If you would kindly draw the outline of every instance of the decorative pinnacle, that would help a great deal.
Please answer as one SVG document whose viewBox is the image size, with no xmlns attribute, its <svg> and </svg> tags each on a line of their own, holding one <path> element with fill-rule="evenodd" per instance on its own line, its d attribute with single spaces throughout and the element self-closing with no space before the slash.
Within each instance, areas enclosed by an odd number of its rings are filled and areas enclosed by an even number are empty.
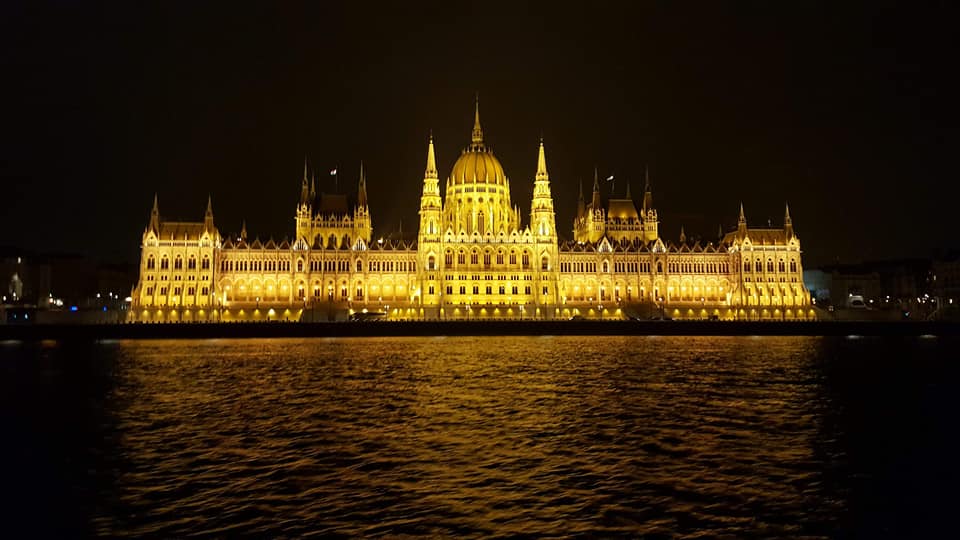
<svg viewBox="0 0 960 540">
<path fill-rule="evenodd" d="M 483 145 L 483 135 L 480 123 L 479 110 L 479 91 L 476 95 L 475 110 L 475 122 L 474 127 L 472 133 L 472 141 L 474 145 Z"/>
<path fill-rule="evenodd" d="M 438 178 L 435 157 L 435 152 L 432 134 L 432 130 L 431 130 L 429 139 L 427 160 L 425 172 L 425 178 L 435 179 Z"/>
<path fill-rule="evenodd" d="M 548 178 L 548 174 L 546 166 L 544 146 L 542 136 L 541 137 L 539 148 L 538 163 L 536 178 L 539 180 Z"/>
</svg>

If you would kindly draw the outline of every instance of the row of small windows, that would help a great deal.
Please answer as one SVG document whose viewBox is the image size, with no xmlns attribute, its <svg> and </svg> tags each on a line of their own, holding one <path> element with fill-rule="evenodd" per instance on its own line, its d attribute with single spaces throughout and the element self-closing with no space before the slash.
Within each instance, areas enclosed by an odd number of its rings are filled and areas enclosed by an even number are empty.
<svg viewBox="0 0 960 540">
<path fill-rule="evenodd" d="M 482 288 L 475 283 L 470 290 L 473 295 L 479 295 L 483 294 L 490 295 L 494 294 L 492 285 L 487 285 Z M 497 294 L 502 295 L 508 294 L 508 288 L 504 285 L 499 285 L 497 289 Z M 468 290 L 466 285 L 461 285 L 458 289 L 459 295 L 466 295 Z M 454 285 L 447 285 L 445 289 L 447 295 L 454 295 Z M 515 285 L 509 288 L 510 294 L 519 295 L 519 287 Z M 523 295 L 531 295 L 531 285 L 526 285 L 523 289 Z M 549 286 L 543 286 L 541 293 L 545 295 L 549 294 Z M 430 286 L 430 294 L 433 294 L 432 286 Z"/>
<path fill-rule="evenodd" d="M 729 263 L 715 263 L 693 262 L 672 262 L 668 264 L 668 272 L 685 273 L 729 273 Z"/>
<path fill-rule="evenodd" d="M 677 262 L 670 262 L 667 266 L 669 272 L 682 273 L 729 273 L 729 263 Z M 648 273 L 652 271 L 653 265 L 649 262 L 625 262 L 614 262 L 613 267 L 615 273 Z M 561 263 L 561 272 L 572 273 L 596 273 L 598 267 L 596 262 L 580 261 Z M 610 265 L 608 261 L 604 261 L 600 267 L 602 273 L 610 273 Z M 657 273 L 663 273 L 663 263 L 658 261 L 656 265 Z"/>
<path fill-rule="evenodd" d="M 763 272 L 763 265 L 762 260 L 757 258 L 753 266 L 756 272 Z M 766 266 L 767 272 L 774 272 L 774 261 L 768 258 Z M 779 272 L 786 272 L 786 265 L 784 260 L 780 259 L 777 266 Z M 797 272 L 797 265 L 796 260 L 790 260 L 790 272 Z M 751 265 L 749 261 L 744 261 L 744 272 L 751 272 Z"/>
<path fill-rule="evenodd" d="M 286 261 L 266 260 L 268 261 L 252 260 L 240 260 L 236 261 L 232 260 L 221 260 L 221 271 L 228 272 L 261 272 L 265 271 L 269 272 L 286 271 L 290 271 L 290 262 Z"/>
<path fill-rule="evenodd" d="M 495 260 L 497 265 L 504 265 L 506 259 L 510 265 L 517 265 L 517 253 L 512 251 L 507 255 L 500 251 L 495 254 Z M 467 253 L 462 250 L 457 253 L 457 265 L 465 265 Z M 453 265 L 453 251 L 447 251 L 444 257 L 445 264 L 448 268 Z M 475 265 L 479 264 L 480 254 L 475 250 L 470 253 L 470 264 Z M 524 252 L 521 256 L 521 263 L 524 268 L 530 267 L 530 258 L 528 253 Z M 483 264 L 488 267 L 494 259 L 493 254 L 486 252 L 483 255 Z"/>
<path fill-rule="evenodd" d="M 154 270 L 156 267 L 156 262 L 155 257 L 152 255 L 147 258 L 146 264 L 147 270 Z M 173 266 L 175 270 L 183 270 L 183 257 L 177 256 L 174 260 Z M 160 270 L 168 270 L 170 265 L 169 257 L 163 256 L 160 261 Z M 196 258 L 191 256 L 187 262 L 187 270 L 195 270 L 197 267 L 197 263 Z M 205 256 L 201 262 L 201 270 L 207 270 L 210 268 L 210 258 Z"/>
<path fill-rule="evenodd" d="M 168 293 L 168 287 L 164 286 L 159 288 L 159 294 L 165 297 Z M 196 294 L 196 287 L 187 287 L 187 296 L 192 296 Z M 182 287 L 174 287 L 172 295 L 177 296 L 181 295 L 182 291 Z M 200 290 L 200 295 L 205 296 L 209 294 L 209 287 L 202 287 Z M 146 295 L 151 297 L 154 293 L 154 287 L 146 287 Z"/>
</svg>

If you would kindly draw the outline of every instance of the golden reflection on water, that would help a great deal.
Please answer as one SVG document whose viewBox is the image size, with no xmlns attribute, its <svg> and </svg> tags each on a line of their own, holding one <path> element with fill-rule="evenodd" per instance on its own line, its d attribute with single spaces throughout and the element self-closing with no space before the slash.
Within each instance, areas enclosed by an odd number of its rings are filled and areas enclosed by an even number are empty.
<svg viewBox="0 0 960 540">
<path fill-rule="evenodd" d="M 607 536 L 704 532 L 741 537 L 793 534 L 812 530 L 803 525 L 820 483 L 815 449 L 823 400 L 812 360 L 820 354 L 821 338 L 633 337 L 466 337 L 462 338 L 375 338 L 121 342 L 117 345 L 116 386 L 111 403 L 123 472 L 115 487 L 120 506 L 136 518 L 98 518 L 98 532 L 105 534 L 148 533 L 173 536 L 204 530 L 294 536 L 306 533 L 466 535 L 523 534 Z"/>
</svg>

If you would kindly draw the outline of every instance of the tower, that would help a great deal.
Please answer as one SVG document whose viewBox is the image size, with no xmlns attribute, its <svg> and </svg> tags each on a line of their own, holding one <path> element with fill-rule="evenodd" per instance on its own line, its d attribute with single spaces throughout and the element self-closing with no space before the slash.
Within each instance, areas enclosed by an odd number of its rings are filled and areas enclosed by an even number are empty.
<svg viewBox="0 0 960 540">
<path fill-rule="evenodd" d="M 212 207 L 212 199 L 208 194 L 208 199 L 207 206 L 204 219 L 204 229 L 211 233 L 215 230 L 214 223 Z"/>
<path fill-rule="evenodd" d="M 550 238 L 552 243 L 556 243 L 556 235 L 555 214 L 548 174 L 546 166 L 544 146 L 541 138 L 539 147 L 538 162 L 531 205 L 531 230 L 537 238 Z"/>
<path fill-rule="evenodd" d="M 645 168 L 645 182 L 643 200 L 641 213 L 643 232 L 643 242 L 648 243 L 653 242 L 659 237 L 658 230 L 658 214 L 652 203 L 652 190 L 650 184 L 648 168 Z"/>
<path fill-rule="evenodd" d="M 789 206 L 787 203 L 785 206 L 784 229 L 785 236 L 787 240 L 791 239 L 794 235 L 792 221 L 789 210 Z"/>
<path fill-rule="evenodd" d="M 307 160 L 305 156 L 304 163 L 300 199 L 295 212 L 296 234 L 296 239 L 303 239 L 309 246 L 311 237 L 311 225 L 314 193 L 308 182 L 309 177 Z"/>
<path fill-rule="evenodd" d="M 366 178 L 362 162 L 360 163 L 360 175 L 358 187 L 357 203 L 354 209 L 354 239 L 362 239 L 365 243 L 370 244 L 372 233 L 372 227 L 371 218 L 367 201 Z"/>
<path fill-rule="evenodd" d="M 420 305 L 434 306 L 439 304 L 439 289 L 438 280 L 441 276 L 439 263 L 442 251 L 441 226 L 442 202 L 441 202 L 433 139 L 431 134 L 429 139 L 426 164 L 419 212 L 420 218 L 418 237 L 418 273 L 419 291 L 410 291 L 415 294 L 419 293 L 419 299 Z"/>
</svg>

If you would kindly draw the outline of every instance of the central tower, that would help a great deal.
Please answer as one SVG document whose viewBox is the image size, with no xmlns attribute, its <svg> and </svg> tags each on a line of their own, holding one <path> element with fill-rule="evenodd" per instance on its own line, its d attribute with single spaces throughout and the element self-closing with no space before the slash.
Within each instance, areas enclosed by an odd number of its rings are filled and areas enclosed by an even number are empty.
<svg viewBox="0 0 960 540">
<path fill-rule="evenodd" d="M 443 232 L 450 231 L 455 235 L 464 234 L 470 236 L 475 233 L 481 236 L 490 235 L 509 234 L 518 230 L 520 226 L 519 211 L 511 205 L 509 181 L 499 161 L 484 143 L 479 114 L 479 101 L 475 108 L 475 119 L 470 145 L 465 148 L 455 163 L 447 180 L 443 219 Z"/>
</svg>

